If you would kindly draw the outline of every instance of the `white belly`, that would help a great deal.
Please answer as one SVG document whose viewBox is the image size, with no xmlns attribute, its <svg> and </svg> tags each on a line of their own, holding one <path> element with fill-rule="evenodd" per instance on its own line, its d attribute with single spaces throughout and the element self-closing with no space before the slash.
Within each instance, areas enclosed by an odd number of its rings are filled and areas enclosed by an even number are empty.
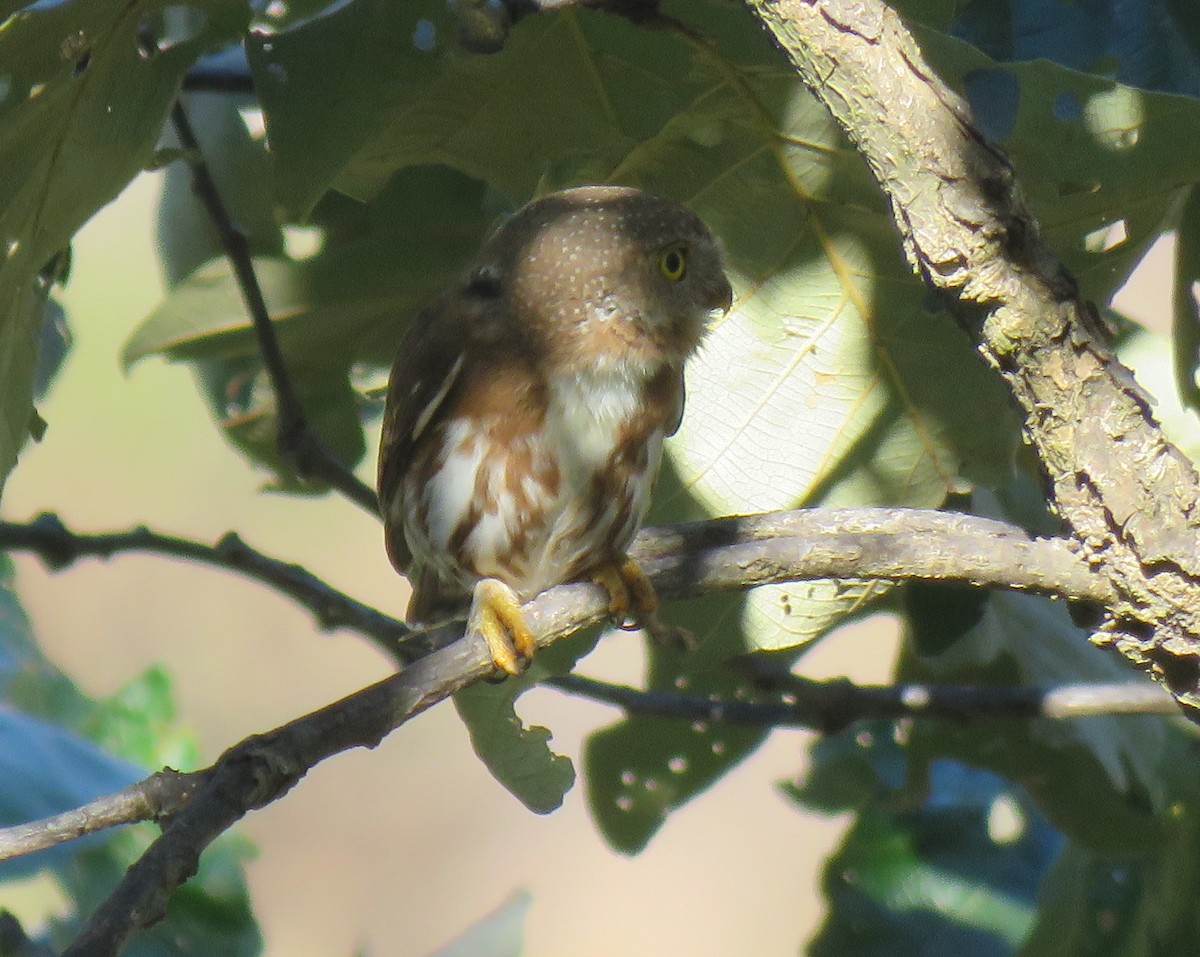
<svg viewBox="0 0 1200 957">
<path fill-rule="evenodd" d="M 542 430 L 510 441 L 503 448 L 486 437 L 490 422 L 477 429 L 466 418 L 444 422 L 443 462 L 423 488 L 408 487 L 405 494 L 421 497 L 420 518 L 407 522 L 404 530 L 413 555 L 445 581 L 456 581 L 468 589 L 481 577 L 495 577 L 511 586 L 523 600 L 585 572 L 603 560 L 623 554 L 642 523 L 661 456 L 663 429 L 653 429 L 631 460 L 628 440 L 619 451 L 640 402 L 636 384 L 627 380 L 598 382 L 593 374 L 553 393 Z M 613 482 L 618 473 L 627 479 Z"/>
</svg>

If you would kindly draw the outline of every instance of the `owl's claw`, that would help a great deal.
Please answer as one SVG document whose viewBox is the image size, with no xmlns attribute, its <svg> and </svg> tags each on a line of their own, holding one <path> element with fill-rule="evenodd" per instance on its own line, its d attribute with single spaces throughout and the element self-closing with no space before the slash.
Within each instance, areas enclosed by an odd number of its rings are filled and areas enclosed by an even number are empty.
<svg viewBox="0 0 1200 957">
<path fill-rule="evenodd" d="M 614 624 L 624 630 L 643 630 L 661 644 L 682 646 L 689 649 L 697 645 L 694 636 L 686 629 L 663 622 L 658 616 L 659 600 L 651 583 L 638 564 L 627 555 L 620 560 L 602 565 L 592 572 L 592 577 L 609 595 L 609 614 Z"/>
<path fill-rule="evenodd" d="M 658 598 L 649 580 L 636 562 L 626 556 L 620 560 L 601 565 L 591 573 L 594 581 L 605 589 L 609 597 L 608 613 L 616 626 L 625 630 L 636 630 L 642 627 L 647 620 L 655 616 L 659 605 Z"/>
<path fill-rule="evenodd" d="M 536 641 L 523 616 L 520 601 L 513 590 L 497 579 L 484 578 L 475 585 L 468 620 L 468 631 L 478 632 L 485 639 L 497 669 L 512 675 L 520 675 L 526 670 L 537 649 Z"/>
</svg>

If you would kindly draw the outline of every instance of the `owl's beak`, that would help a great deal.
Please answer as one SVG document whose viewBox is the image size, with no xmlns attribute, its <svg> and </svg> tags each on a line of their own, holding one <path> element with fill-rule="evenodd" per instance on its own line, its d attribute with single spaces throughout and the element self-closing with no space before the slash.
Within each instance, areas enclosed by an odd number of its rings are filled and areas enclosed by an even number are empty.
<svg viewBox="0 0 1200 957">
<path fill-rule="evenodd" d="M 714 284 L 709 290 L 706 305 L 713 310 L 720 309 L 723 315 L 728 313 L 732 305 L 733 299 L 733 290 L 727 278 L 722 273 L 719 282 Z"/>
</svg>

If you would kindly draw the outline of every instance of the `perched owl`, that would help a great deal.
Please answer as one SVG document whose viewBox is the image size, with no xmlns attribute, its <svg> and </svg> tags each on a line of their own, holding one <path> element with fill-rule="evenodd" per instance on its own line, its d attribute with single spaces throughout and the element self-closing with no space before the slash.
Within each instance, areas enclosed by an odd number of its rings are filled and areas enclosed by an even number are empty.
<svg viewBox="0 0 1200 957">
<path fill-rule="evenodd" d="M 611 612 L 621 621 L 648 623 L 657 604 L 649 582 L 625 553 L 645 517 L 664 442 L 679 426 L 684 400 L 683 365 L 697 348 L 711 312 L 729 310 L 733 293 L 724 272 L 719 245 L 702 221 L 680 204 L 627 187 L 589 186 L 557 192 L 527 204 L 489 237 L 463 280 L 419 317 L 400 347 L 390 378 L 379 459 L 378 485 L 388 555 L 414 586 L 407 617 L 412 624 L 430 624 L 465 614 L 486 639 L 499 669 L 520 673 L 536 647 L 519 605 L 554 585 L 584 578 L 596 579 L 609 590 Z"/>
</svg>

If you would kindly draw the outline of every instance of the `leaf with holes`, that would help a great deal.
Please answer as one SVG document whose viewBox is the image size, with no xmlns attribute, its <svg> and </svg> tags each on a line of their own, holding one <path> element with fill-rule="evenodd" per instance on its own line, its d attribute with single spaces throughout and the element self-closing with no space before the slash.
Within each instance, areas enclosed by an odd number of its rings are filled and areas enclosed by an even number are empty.
<svg viewBox="0 0 1200 957">
<path fill-rule="evenodd" d="M 508 678 L 498 683 L 478 682 L 454 695 L 455 707 L 467 727 L 475 751 L 498 782 L 535 813 L 545 814 L 557 809 L 576 779 L 571 759 L 550 750 L 551 731 L 541 726 L 526 727 L 516 712 L 515 705 L 519 697 L 547 676 L 567 673 L 578 659 L 591 650 L 599 636 L 599 630 L 592 627 L 540 652 L 523 675 Z"/>
<path fill-rule="evenodd" d="M 639 852 L 662 826 L 670 814 L 702 792 L 756 750 L 767 736 L 765 728 L 725 724 L 717 713 L 711 721 L 686 722 L 647 715 L 631 715 L 590 735 L 583 752 L 590 809 L 607 842 L 616 849 L 629 854 Z M 707 636 L 696 651 L 654 647 L 647 682 L 648 689 L 669 693 L 753 700 L 749 678 L 726 665 L 726 659 L 745 648 L 745 637 L 738 626 L 737 606 L 718 596 L 707 597 L 670 606 L 670 623 Z"/>
<path fill-rule="evenodd" d="M 922 47 L 941 76 L 964 92 L 980 128 L 1009 152 L 1025 194 L 1053 251 L 1079 282 L 1086 298 L 1106 304 L 1169 221 L 1186 190 L 1200 181 L 1200 100 L 1143 90 L 1044 61 L 1004 64 L 995 62 L 970 45 L 932 30 L 921 32 Z"/>
</svg>

